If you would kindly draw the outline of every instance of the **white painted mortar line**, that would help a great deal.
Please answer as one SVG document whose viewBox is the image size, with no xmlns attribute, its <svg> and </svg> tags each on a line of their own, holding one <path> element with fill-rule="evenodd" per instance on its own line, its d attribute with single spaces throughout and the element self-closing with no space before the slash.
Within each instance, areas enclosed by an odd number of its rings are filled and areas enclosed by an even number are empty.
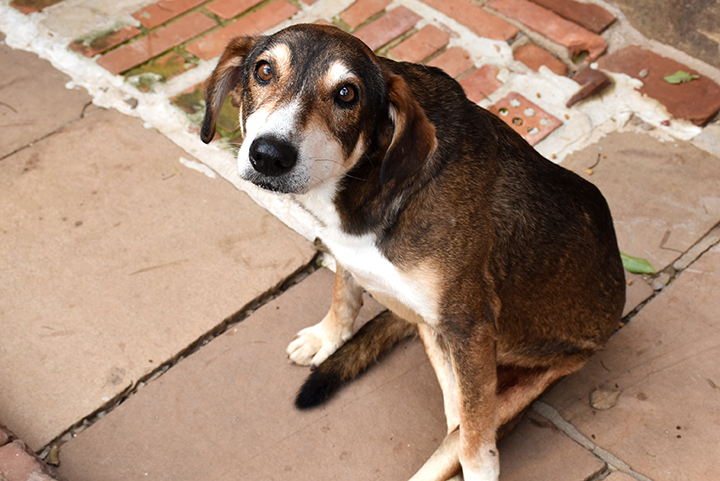
<svg viewBox="0 0 720 481">
<path fill-rule="evenodd" d="M 592 453 L 610 466 L 613 471 L 620 471 L 633 477 L 641 481 L 651 481 L 653 480 L 643 475 L 632 470 L 629 465 L 610 452 L 602 448 L 581 433 L 570 423 L 563 418 L 557 410 L 542 401 L 535 401 L 532 405 L 533 410 L 545 418 L 561 431 L 581 446 Z"/>
</svg>

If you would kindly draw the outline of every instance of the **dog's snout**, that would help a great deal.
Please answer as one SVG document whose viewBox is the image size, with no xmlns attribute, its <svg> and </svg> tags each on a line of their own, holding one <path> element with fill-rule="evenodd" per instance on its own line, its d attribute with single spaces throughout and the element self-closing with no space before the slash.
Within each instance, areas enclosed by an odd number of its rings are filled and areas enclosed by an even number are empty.
<svg viewBox="0 0 720 481">
<path fill-rule="evenodd" d="M 259 137 L 254 140 L 251 145 L 249 151 L 249 155 L 250 161 L 255 170 L 263 174 L 274 177 L 279 176 L 289 171 L 295 164 L 297 160 L 297 151 L 294 146 L 287 141 L 271 137 Z"/>
</svg>

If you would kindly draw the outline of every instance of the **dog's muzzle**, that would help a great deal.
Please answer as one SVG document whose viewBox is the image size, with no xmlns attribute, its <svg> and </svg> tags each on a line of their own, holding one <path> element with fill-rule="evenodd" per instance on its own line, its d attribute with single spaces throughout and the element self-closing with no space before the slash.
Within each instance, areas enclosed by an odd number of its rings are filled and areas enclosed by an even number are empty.
<svg viewBox="0 0 720 481">
<path fill-rule="evenodd" d="M 249 159 L 251 164 L 255 170 L 265 175 L 273 177 L 277 177 L 286 173 L 296 164 L 298 155 L 296 148 L 288 141 L 274 137 L 268 136 L 254 138 L 249 150 Z"/>
</svg>

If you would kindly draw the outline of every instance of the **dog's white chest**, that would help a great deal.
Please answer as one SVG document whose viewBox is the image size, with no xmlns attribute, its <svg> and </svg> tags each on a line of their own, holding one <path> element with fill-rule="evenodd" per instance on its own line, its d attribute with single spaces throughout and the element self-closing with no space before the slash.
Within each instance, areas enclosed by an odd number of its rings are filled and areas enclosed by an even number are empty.
<svg viewBox="0 0 720 481">
<path fill-rule="evenodd" d="M 406 320 L 413 322 L 423 322 L 434 325 L 438 318 L 438 304 L 439 292 L 434 273 L 426 266 L 421 265 L 410 269 L 401 269 L 388 260 L 377 247 L 374 236 L 370 235 L 357 236 L 345 234 L 340 228 L 340 221 L 332 202 L 328 202 L 329 194 L 318 191 L 315 195 L 303 196 L 301 201 L 305 208 L 311 211 L 324 225 L 320 230 L 320 237 L 330 250 L 338 263 L 351 273 L 357 282 L 377 299 Z"/>
<path fill-rule="evenodd" d="M 435 284 L 418 269 L 403 271 L 389 261 L 374 244 L 374 239 L 370 236 L 355 237 L 346 235 L 336 236 L 330 235 L 323 239 L 339 263 L 354 276 L 355 280 L 377 299 L 399 315 L 412 322 L 425 322 L 432 325 L 437 321 L 437 293 Z"/>
</svg>

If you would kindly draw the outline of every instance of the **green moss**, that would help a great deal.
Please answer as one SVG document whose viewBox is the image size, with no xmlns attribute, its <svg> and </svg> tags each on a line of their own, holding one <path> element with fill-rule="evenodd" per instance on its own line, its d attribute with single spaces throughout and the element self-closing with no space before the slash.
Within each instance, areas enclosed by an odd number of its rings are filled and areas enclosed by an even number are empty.
<svg viewBox="0 0 720 481">
<path fill-rule="evenodd" d="M 190 69 L 195 67 L 195 64 L 183 56 L 176 52 L 169 52 L 171 53 L 153 59 L 148 62 L 125 73 L 126 79 L 132 83 L 136 83 L 132 79 L 138 77 L 150 80 L 152 78 L 157 79 L 148 84 L 144 81 L 140 82 L 138 88 L 143 91 L 151 90 L 153 85 L 158 82 L 164 82 L 173 77 Z M 149 87 L 148 90 L 143 90 L 140 86 L 145 88 Z"/>
<path fill-rule="evenodd" d="M 187 113 L 192 115 L 200 112 L 204 112 L 205 105 L 203 89 L 200 87 L 190 92 L 182 93 L 171 99 L 172 102 Z"/>
<path fill-rule="evenodd" d="M 104 51 L 109 43 L 110 38 L 125 26 L 123 22 L 119 22 L 107 29 L 95 31 L 88 33 L 74 40 L 76 43 L 84 45 L 95 51 Z"/>
<path fill-rule="evenodd" d="M 162 80 L 161 76 L 150 72 L 140 74 L 126 77 L 127 81 L 134 86 L 139 90 L 143 92 L 149 92 L 153 90 L 154 85 Z"/>
</svg>

